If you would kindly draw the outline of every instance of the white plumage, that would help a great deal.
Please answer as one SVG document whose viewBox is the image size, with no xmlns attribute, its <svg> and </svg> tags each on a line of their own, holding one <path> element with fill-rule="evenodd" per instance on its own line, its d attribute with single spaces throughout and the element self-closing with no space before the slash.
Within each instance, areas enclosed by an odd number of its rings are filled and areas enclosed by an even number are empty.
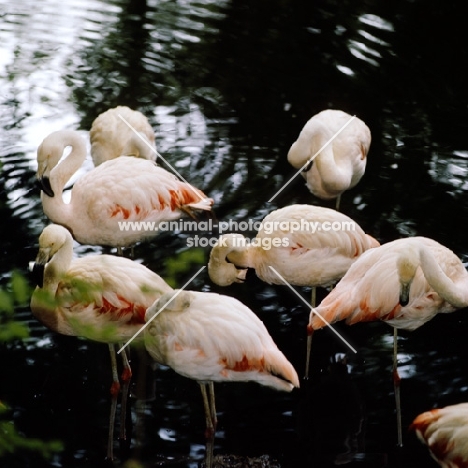
<svg viewBox="0 0 468 468">
<path fill-rule="evenodd" d="M 65 184 L 82 164 L 86 156 L 85 142 L 77 132 L 68 130 L 51 133 L 39 146 L 37 154 L 38 165 L 37 176 L 43 187 L 41 195 L 44 212 L 53 222 L 67 227 L 78 242 L 85 244 L 124 247 L 157 235 L 157 227 L 160 222 L 178 219 L 185 213 L 190 213 L 195 210 L 210 210 L 214 200 L 208 198 L 199 190 L 177 178 L 151 161 L 123 156 L 103 163 L 76 181 L 71 192 L 71 200 L 69 204 L 63 203 L 62 192 Z M 146 226 L 121 228 L 120 222 L 149 222 Z M 72 146 L 72 151 L 65 159 L 59 162 L 66 146 Z"/>
<path fill-rule="evenodd" d="M 302 174 L 307 182 L 307 186 L 311 192 L 319 198 L 327 200 L 339 197 L 343 192 L 355 186 L 364 175 L 368 153 L 371 141 L 371 134 L 369 129 L 363 121 L 342 111 L 329 109 L 316 114 L 308 121 L 291 147 L 288 153 L 288 160 L 293 167 L 300 169 L 315 155 L 315 158 Z M 331 142 L 327 144 L 341 128 L 353 119 Z M 340 203 L 338 198 L 337 209 Z"/>
<path fill-rule="evenodd" d="M 201 386 L 204 399 L 206 394 L 205 385 L 212 382 L 235 381 L 254 381 L 278 390 L 289 391 L 300 386 L 296 371 L 276 345 L 263 324 L 250 309 L 234 298 L 211 293 L 180 291 L 174 291 L 163 296 L 147 310 L 146 321 L 150 322 L 145 329 L 145 347 L 156 362 L 170 366 L 181 375 L 198 381 Z M 216 412 L 214 406 L 214 394 L 212 390 L 212 403 L 205 402 L 207 429 L 212 431 L 216 423 Z"/>
<path fill-rule="evenodd" d="M 437 461 L 442 468 L 466 468 L 468 465 L 468 403 L 461 403 L 443 408 L 430 410 L 417 416 L 410 427 L 410 429 L 415 430 L 418 437 L 423 443 L 427 445 L 433 458 Z"/>
<path fill-rule="evenodd" d="M 100 114 L 94 121 L 90 130 L 91 154 L 95 167 L 108 160 L 114 159 L 120 156 L 131 156 L 156 161 L 157 157 L 154 132 L 146 117 L 141 112 L 133 110 L 125 106 L 118 106 Z M 132 129 L 126 122 L 131 125 Z"/>
</svg>

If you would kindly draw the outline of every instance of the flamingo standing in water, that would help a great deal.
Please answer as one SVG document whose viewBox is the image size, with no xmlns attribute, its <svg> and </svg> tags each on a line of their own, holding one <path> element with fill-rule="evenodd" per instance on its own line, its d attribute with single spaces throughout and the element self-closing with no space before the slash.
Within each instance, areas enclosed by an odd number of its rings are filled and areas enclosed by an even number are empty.
<svg viewBox="0 0 468 468">
<path fill-rule="evenodd" d="M 411 430 L 415 430 L 418 437 L 421 441 L 428 446 L 431 456 L 444 468 L 466 468 L 468 465 L 468 403 L 462 403 L 439 409 L 434 409 L 423 413 L 416 417 L 410 427 Z"/>
<path fill-rule="evenodd" d="M 169 366 L 179 374 L 197 381 L 200 385 L 203 399 L 206 421 L 206 436 L 211 437 L 214 433 L 217 422 L 213 382 L 244 381 L 253 381 L 278 390 L 290 392 L 294 387 L 299 387 L 298 376 L 292 365 L 278 348 L 262 322 L 250 309 L 234 298 L 213 293 L 195 292 L 177 290 L 164 295 L 146 310 L 146 318 L 147 325 L 144 331 L 145 345 L 148 352 L 156 362 Z"/>
<path fill-rule="evenodd" d="M 363 121 L 342 111 L 327 109 L 313 116 L 306 124 L 288 152 L 288 160 L 291 165 L 298 169 L 304 168 L 302 174 L 307 182 L 307 186 L 314 195 L 324 200 L 337 199 L 335 207 L 338 211 L 342 193 L 356 185 L 364 175 L 368 153 L 371 141 L 371 134 L 369 129 Z"/>
<path fill-rule="evenodd" d="M 113 383 L 111 387 L 112 402 L 109 431 L 108 458 L 113 459 L 112 447 L 115 412 L 120 385 L 118 377 L 114 344 L 129 340 L 143 326 L 146 309 L 157 299 L 165 293 L 172 291 L 162 278 L 139 263 L 125 258 L 108 255 L 93 255 L 73 260 L 73 239 L 69 231 L 62 226 L 51 224 L 45 228 L 39 238 L 39 251 L 33 267 L 33 273 L 40 273 L 40 277 L 31 299 L 31 309 L 34 316 L 51 330 L 65 335 L 78 336 L 101 342 L 108 343 L 111 356 Z M 124 368 L 122 379 L 125 384 L 122 399 L 122 412 L 121 435 L 124 438 L 125 401 L 132 370 L 123 351 Z"/>
<path fill-rule="evenodd" d="M 332 209 L 310 205 L 291 205 L 272 212 L 264 218 L 256 237 L 251 243 L 240 234 L 226 234 L 221 236 L 211 252 L 208 267 L 209 275 L 213 282 L 221 286 L 227 286 L 235 282 L 241 282 L 245 280 L 247 268 L 253 268 L 260 279 L 271 284 L 283 284 L 283 280 L 269 267 L 273 267 L 289 284 L 300 286 L 323 287 L 331 286 L 343 276 L 355 260 L 366 250 L 380 245 L 375 239 L 368 235 L 349 217 Z"/>
<path fill-rule="evenodd" d="M 284 284 L 285 281 L 291 285 L 312 287 L 312 306 L 315 306 L 316 286 L 327 287 L 336 283 L 363 252 L 380 244 L 375 239 L 367 234 L 349 217 L 335 210 L 311 205 L 291 205 L 274 211 L 265 217 L 255 239 L 251 243 L 240 234 L 226 234 L 221 236 L 211 251 L 208 266 L 209 275 L 213 282 L 221 286 L 228 286 L 235 282 L 244 282 L 248 268 L 253 268 L 260 279 L 270 284 Z M 309 366 L 307 362 L 305 376 L 307 379 Z"/>
<path fill-rule="evenodd" d="M 327 324 L 343 320 L 349 325 L 361 322 L 381 320 L 394 327 L 394 348 L 393 371 L 397 411 L 398 445 L 402 445 L 400 396 L 400 379 L 397 368 L 397 329 L 414 330 L 421 326 L 439 313 L 447 313 L 468 306 L 468 274 L 461 261 L 451 250 L 431 239 L 423 237 L 415 237 L 396 240 L 364 253 L 350 268 L 346 274 L 319 306 L 311 311 L 308 330 L 310 344 L 314 330 L 322 328 Z"/>
<path fill-rule="evenodd" d="M 146 117 L 141 112 L 133 110 L 125 106 L 118 106 L 100 114 L 94 121 L 90 130 L 91 154 L 95 167 L 106 161 L 123 155 L 130 156 L 156 161 L 157 157 L 154 132 Z M 131 125 L 133 129 L 129 127 L 126 122 Z"/>
<path fill-rule="evenodd" d="M 71 192 L 71 201 L 67 205 L 62 198 L 62 192 L 65 184 L 82 164 L 86 157 L 86 147 L 83 139 L 76 131 L 64 130 L 55 132 L 46 137 L 38 149 L 37 154 L 38 165 L 37 176 L 43 187 L 41 195 L 44 212 L 53 222 L 67 227 L 77 241 L 83 244 L 113 246 L 119 249 L 155 236 L 160 222 L 174 220 L 180 218 L 184 212 L 191 215 L 196 210 L 210 211 L 213 203 L 204 193 L 187 183 L 181 181 L 172 174 L 148 160 L 124 156 L 104 162 L 76 181 Z M 121 229 L 120 222 L 147 222 L 145 229 Z M 69 145 L 73 149 L 64 160 L 59 162 L 64 150 Z"/>
</svg>

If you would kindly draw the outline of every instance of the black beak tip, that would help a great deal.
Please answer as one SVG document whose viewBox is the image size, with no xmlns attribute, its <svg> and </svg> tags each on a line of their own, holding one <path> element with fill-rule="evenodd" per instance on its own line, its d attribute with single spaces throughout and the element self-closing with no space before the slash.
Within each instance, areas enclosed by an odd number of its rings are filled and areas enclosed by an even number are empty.
<svg viewBox="0 0 468 468">
<path fill-rule="evenodd" d="M 399 302 L 402 307 L 403 307 L 407 306 L 409 302 L 409 298 L 407 297 L 402 297 L 400 296 Z"/>
<path fill-rule="evenodd" d="M 43 286 L 44 273 L 45 265 L 37 263 L 38 262 L 30 262 L 29 265 L 29 275 L 31 279 L 37 286 L 42 288 Z"/>
<path fill-rule="evenodd" d="M 44 193 L 48 195 L 50 197 L 54 197 L 54 192 L 51 186 L 50 181 L 48 177 L 43 177 L 38 180 L 40 187 Z"/>
</svg>

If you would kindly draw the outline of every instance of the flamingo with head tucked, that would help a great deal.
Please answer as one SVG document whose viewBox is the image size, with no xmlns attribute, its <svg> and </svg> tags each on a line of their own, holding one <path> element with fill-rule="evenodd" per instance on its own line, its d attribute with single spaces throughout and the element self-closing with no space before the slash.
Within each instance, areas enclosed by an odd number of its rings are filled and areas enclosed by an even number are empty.
<svg viewBox="0 0 468 468">
<path fill-rule="evenodd" d="M 213 436 L 217 420 L 215 403 L 213 382 L 246 381 L 253 381 L 277 390 L 290 392 L 294 387 L 300 387 L 297 374 L 293 367 L 276 345 L 262 322 L 250 309 L 234 298 L 212 293 L 177 290 L 164 295 L 149 308 L 146 313 L 147 326 L 144 331 L 146 349 L 156 362 L 169 366 L 179 374 L 198 381 L 202 392 L 206 421 L 206 436 Z"/>
<path fill-rule="evenodd" d="M 67 204 L 63 201 L 62 194 L 65 184 L 81 166 L 86 157 L 86 147 L 83 139 L 76 131 L 65 130 L 55 132 L 46 137 L 38 149 L 37 154 L 38 167 L 37 176 L 43 187 L 41 195 L 44 212 L 53 222 L 67 227 L 78 242 L 84 244 L 114 246 L 119 248 L 128 246 L 142 240 L 154 237 L 158 232 L 158 225 L 164 221 L 176 220 L 186 213 L 191 214 L 197 210 L 210 211 L 213 203 L 205 194 L 191 185 L 181 181 L 172 174 L 148 160 L 124 156 L 104 162 L 77 180 L 71 191 L 71 201 Z M 71 145 L 72 151 L 60 162 L 64 149 Z M 142 223 L 135 227 L 131 222 Z"/>
<path fill-rule="evenodd" d="M 262 220 L 260 229 L 252 243 L 241 234 L 223 234 L 211 251 L 208 267 L 210 278 L 219 286 L 227 286 L 235 282 L 241 282 L 245 280 L 247 268 L 253 268 L 260 279 L 271 284 L 283 284 L 282 280 L 270 267 L 274 268 L 288 283 L 299 286 L 324 287 L 331 286 L 343 276 L 352 264 L 366 250 L 379 245 L 376 240 L 364 232 L 360 226 L 347 216 L 332 209 L 310 205 L 291 205 L 272 212 Z"/>
<path fill-rule="evenodd" d="M 101 113 L 93 122 L 90 131 L 91 154 L 95 167 L 106 161 L 121 156 L 131 156 L 156 161 L 157 157 L 155 142 L 155 134 L 145 115 L 138 111 L 133 110 L 125 106 L 118 106 Z"/>
<path fill-rule="evenodd" d="M 394 327 L 394 351 L 393 370 L 397 410 L 398 444 L 402 446 L 401 415 L 399 391 L 400 381 L 397 368 L 397 329 L 414 330 L 433 318 L 437 313 L 448 313 L 468 306 L 468 274 L 459 258 L 450 250 L 434 240 L 423 237 L 412 237 L 393 241 L 364 253 L 350 268 L 342 279 L 320 305 L 311 311 L 308 329 L 310 342 L 314 330 L 322 328 L 328 323 L 332 323 L 343 320 L 349 325 L 361 322 L 381 320 Z"/>
<path fill-rule="evenodd" d="M 304 167 L 302 174 L 307 182 L 307 186 L 314 195 L 325 200 L 337 198 L 335 209 L 339 209 L 341 194 L 356 185 L 365 173 L 366 162 L 371 140 L 371 134 L 369 129 L 363 121 L 340 110 L 327 109 L 315 115 L 307 122 L 288 152 L 288 160 L 293 167 L 299 169 Z"/>
<path fill-rule="evenodd" d="M 83 337 L 100 342 L 108 343 L 111 356 L 113 383 L 111 387 L 112 402 L 109 433 L 108 457 L 112 459 L 112 446 L 114 421 L 117 399 L 120 387 L 117 371 L 114 344 L 126 341 L 133 337 L 143 325 L 146 310 L 153 302 L 164 294 L 172 290 L 160 276 L 135 261 L 110 255 L 92 255 L 73 260 L 73 239 L 69 231 L 62 226 L 51 224 L 44 229 L 39 239 L 39 251 L 32 269 L 35 274 L 39 273 L 38 284 L 31 298 L 31 311 L 36 318 L 53 331 L 66 335 Z M 125 385 L 122 400 L 122 418 L 125 416 L 124 403 L 131 375 L 131 368 L 123 352 L 124 368 L 122 379 Z M 124 435 L 124 424 L 121 423 L 121 435 Z"/>
</svg>

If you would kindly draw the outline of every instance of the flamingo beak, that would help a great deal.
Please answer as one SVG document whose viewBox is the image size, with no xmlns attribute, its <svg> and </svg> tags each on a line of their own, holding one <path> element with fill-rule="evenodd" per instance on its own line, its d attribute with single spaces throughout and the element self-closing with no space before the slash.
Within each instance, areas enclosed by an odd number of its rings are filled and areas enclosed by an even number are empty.
<svg viewBox="0 0 468 468">
<path fill-rule="evenodd" d="M 45 264 L 41 264 L 36 262 L 30 262 L 29 264 L 29 268 L 30 276 L 32 280 L 38 287 L 42 288 L 43 286 L 44 274 Z"/>
<path fill-rule="evenodd" d="M 399 302 L 402 307 L 407 306 L 409 302 L 409 296 L 411 283 L 403 283 L 400 285 L 400 289 Z"/>
<path fill-rule="evenodd" d="M 54 192 L 52 188 L 50 183 L 50 179 L 47 177 L 42 177 L 38 179 L 40 180 L 39 181 L 41 188 L 45 194 L 46 194 L 50 197 L 54 197 Z"/>
<path fill-rule="evenodd" d="M 245 282 L 248 269 L 237 269 L 238 272 L 236 276 L 235 282 L 240 283 L 241 283 Z"/>
</svg>

